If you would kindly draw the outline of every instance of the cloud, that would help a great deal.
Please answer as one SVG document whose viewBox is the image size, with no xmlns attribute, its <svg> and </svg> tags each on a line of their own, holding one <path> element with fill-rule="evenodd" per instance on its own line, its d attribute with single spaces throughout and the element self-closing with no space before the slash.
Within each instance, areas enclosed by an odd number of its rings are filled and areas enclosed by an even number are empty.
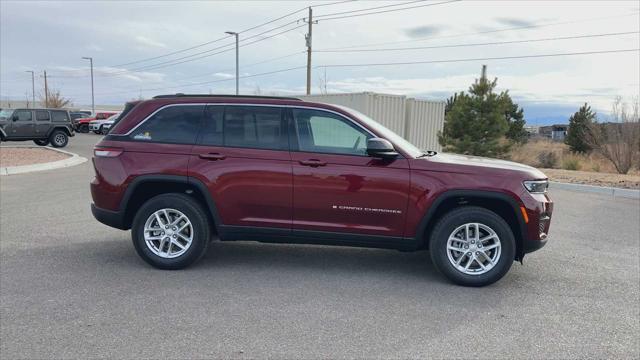
<svg viewBox="0 0 640 360">
<path fill-rule="evenodd" d="M 417 38 L 424 37 L 436 34 L 442 30 L 443 26 L 438 26 L 427 25 L 423 26 L 420 26 L 406 29 L 405 31 L 406 35 L 412 38 Z"/>
<path fill-rule="evenodd" d="M 151 47 L 167 48 L 167 45 L 163 43 L 154 40 L 143 36 L 136 36 L 135 39 L 139 44 L 145 45 Z"/>
<path fill-rule="evenodd" d="M 503 17 L 501 18 L 496 18 L 495 21 L 499 23 L 515 27 L 522 27 L 531 26 L 535 25 L 535 23 L 527 20 L 509 17 Z"/>
<path fill-rule="evenodd" d="M 236 75 L 220 72 L 216 73 L 214 73 L 213 76 L 223 78 L 234 78 L 235 76 Z"/>
<path fill-rule="evenodd" d="M 94 66 L 94 76 L 104 79 L 123 80 L 130 80 L 136 82 L 160 82 L 164 81 L 165 74 L 154 72 L 135 72 L 127 69 L 107 66 Z M 85 76 L 90 76 L 90 71 L 89 67 L 56 66 L 51 68 L 54 75 L 59 74 L 63 76 L 68 76 L 72 78 L 81 78 Z"/>
<path fill-rule="evenodd" d="M 85 47 L 86 49 L 91 51 L 102 52 L 103 50 L 103 48 L 95 44 L 90 44 Z"/>
</svg>

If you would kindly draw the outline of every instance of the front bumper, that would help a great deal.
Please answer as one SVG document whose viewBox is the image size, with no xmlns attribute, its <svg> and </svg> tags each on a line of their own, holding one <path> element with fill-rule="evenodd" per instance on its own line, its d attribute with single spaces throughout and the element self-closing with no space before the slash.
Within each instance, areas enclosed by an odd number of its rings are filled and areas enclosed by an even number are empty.
<svg viewBox="0 0 640 360">
<path fill-rule="evenodd" d="M 528 215 L 529 221 L 526 226 L 525 238 L 523 242 L 523 253 L 529 253 L 538 250 L 546 245 L 549 232 L 550 224 L 554 206 L 553 202 L 547 194 L 532 194 L 532 197 L 535 201 L 534 206 L 527 206 L 526 210 Z"/>
<path fill-rule="evenodd" d="M 100 130 L 100 124 L 91 124 L 90 122 L 89 126 L 89 130 L 94 131 L 96 131 Z"/>
<path fill-rule="evenodd" d="M 91 207 L 92 213 L 95 219 L 104 224 L 118 229 L 125 230 L 129 230 L 125 224 L 124 212 L 118 211 L 113 211 L 100 208 L 96 206 L 92 202 Z"/>
</svg>

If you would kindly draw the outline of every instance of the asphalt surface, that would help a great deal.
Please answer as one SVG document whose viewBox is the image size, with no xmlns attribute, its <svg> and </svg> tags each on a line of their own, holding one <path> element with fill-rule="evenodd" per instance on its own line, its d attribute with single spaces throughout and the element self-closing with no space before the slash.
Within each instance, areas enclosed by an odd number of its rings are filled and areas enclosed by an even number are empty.
<svg viewBox="0 0 640 360">
<path fill-rule="evenodd" d="M 248 242 L 214 243 L 199 264 L 182 271 L 162 271 L 153 269 L 136 256 L 128 233 L 99 224 L 90 214 L 89 182 L 93 175 L 91 161 L 71 168 L 36 173 L 0 177 L 0 359 L 25 358 L 389 358 L 640 358 L 640 201 L 558 190 L 551 192 L 556 204 L 548 246 L 526 257 L 523 265 L 516 263 L 502 281 L 481 289 L 459 287 L 446 282 L 435 270 L 426 252 L 407 253 L 385 250 L 293 245 L 272 245 Z M 81 134 L 72 139 L 68 150 L 89 158 L 98 136 Z"/>
</svg>

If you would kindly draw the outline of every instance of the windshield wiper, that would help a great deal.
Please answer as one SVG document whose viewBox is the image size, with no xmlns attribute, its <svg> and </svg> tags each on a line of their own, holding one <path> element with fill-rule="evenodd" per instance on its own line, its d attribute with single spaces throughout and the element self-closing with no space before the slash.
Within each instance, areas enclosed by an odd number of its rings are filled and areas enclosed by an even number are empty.
<svg viewBox="0 0 640 360">
<path fill-rule="evenodd" d="M 429 150 L 418 156 L 418 158 L 427 157 L 429 157 L 437 155 L 439 153 L 436 151 Z"/>
</svg>

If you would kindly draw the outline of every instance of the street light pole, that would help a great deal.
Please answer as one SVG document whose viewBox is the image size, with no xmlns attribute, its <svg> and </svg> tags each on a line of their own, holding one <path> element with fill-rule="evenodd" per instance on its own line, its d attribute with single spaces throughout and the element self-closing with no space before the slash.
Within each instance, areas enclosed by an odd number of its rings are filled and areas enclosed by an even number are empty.
<svg viewBox="0 0 640 360">
<path fill-rule="evenodd" d="M 36 107 L 35 102 L 35 82 L 34 77 L 35 79 L 34 71 L 24 71 L 31 73 L 32 81 L 32 107 Z"/>
<path fill-rule="evenodd" d="M 239 33 L 235 32 L 227 31 L 226 34 L 233 35 L 235 36 L 235 42 L 236 48 L 235 46 L 236 58 L 236 66 L 235 70 L 236 70 L 235 76 L 236 84 L 236 95 L 239 95 Z"/>
<path fill-rule="evenodd" d="M 94 91 L 94 85 L 93 66 L 93 58 L 91 57 L 82 57 L 82 59 L 89 60 L 90 62 L 91 83 L 91 88 L 92 108 L 92 112 L 95 116 L 95 110 Z"/>
</svg>

